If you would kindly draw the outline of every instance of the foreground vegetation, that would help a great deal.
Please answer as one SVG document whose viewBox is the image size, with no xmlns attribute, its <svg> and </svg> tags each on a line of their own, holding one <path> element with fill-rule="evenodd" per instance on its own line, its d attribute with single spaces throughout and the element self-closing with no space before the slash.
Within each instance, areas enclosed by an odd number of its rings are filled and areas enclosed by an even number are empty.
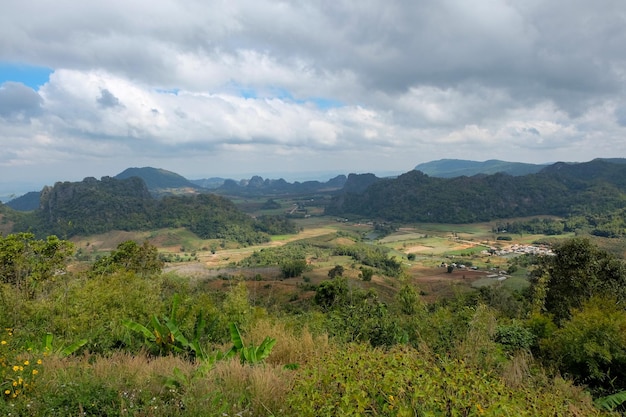
<svg viewBox="0 0 626 417">
<path fill-rule="evenodd" d="M 384 245 L 369 244 L 348 228 L 262 249 L 251 249 L 232 268 L 278 267 L 279 275 L 245 277 L 235 274 L 218 278 L 192 278 L 160 272 L 163 264 L 158 250 L 147 242 L 122 241 L 112 252 L 87 262 L 75 263 L 73 243 L 53 237 L 41 241 L 29 233 L 0 237 L 2 268 L 0 279 L 0 384 L 2 388 L 1 414 L 24 416 L 225 416 L 345 416 L 350 415 L 423 416 L 590 416 L 617 415 L 626 397 L 626 274 L 623 261 L 584 238 L 565 239 L 554 246 L 554 256 L 521 256 L 500 265 L 495 257 L 481 260 L 476 250 L 452 251 L 454 259 L 518 270 L 530 284 L 513 289 L 500 285 L 471 288 L 426 303 L 424 290 L 416 285 L 406 249 L 415 242 L 432 245 L 433 236 L 407 232 L 402 239 L 389 237 Z M 258 287 L 273 291 L 284 280 L 295 280 L 298 291 L 283 299 L 252 296 Z M 482 239 L 470 227 L 454 239 Z M 424 263 L 434 262 L 428 255 L 419 255 Z"/>
</svg>

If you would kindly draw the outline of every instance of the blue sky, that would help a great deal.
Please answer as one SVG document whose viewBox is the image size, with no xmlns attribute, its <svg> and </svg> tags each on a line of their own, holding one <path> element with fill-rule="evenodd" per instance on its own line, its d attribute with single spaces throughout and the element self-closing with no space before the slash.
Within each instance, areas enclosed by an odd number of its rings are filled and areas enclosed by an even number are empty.
<svg viewBox="0 0 626 417">
<path fill-rule="evenodd" d="M 48 81 L 49 77 L 53 70 L 49 68 L 25 64 L 6 62 L 0 62 L 0 84 L 7 82 L 19 82 L 34 89 L 37 89 Z"/>
<path fill-rule="evenodd" d="M 137 0 L 58 0 L 54 2 L 24 0 L 3 3 L 0 26 L 0 193 L 26 191 L 57 182 L 116 174 L 129 167 L 149 166 L 167 169 L 193 179 L 219 176 L 235 178 L 251 174 L 318 179 L 321 173 L 405 172 L 423 162 L 446 158 L 482 160 L 494 159 L 522 162 L 586 161 L 600 157 L 626 157 L 626 3 L 611 0 L 585 1 L 513 2 L 506 0 L 376 0 L 297 3 L 268 0 L 213 1 Z"/>
</svg>

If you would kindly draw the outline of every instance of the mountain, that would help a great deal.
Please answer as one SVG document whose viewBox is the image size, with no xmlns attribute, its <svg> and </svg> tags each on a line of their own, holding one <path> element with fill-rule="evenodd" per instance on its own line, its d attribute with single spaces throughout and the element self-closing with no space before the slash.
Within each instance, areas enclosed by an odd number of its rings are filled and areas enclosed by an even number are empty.
<svg viewBox="0 0 626 417">
<path fill-rule="evenodd" d="M 415 170 L 420 171 L 432 177 L 449 178 L 464 176 L 472 176 L 480 174 L 488 174 L 503 173 L 515 176 L 521 176 L 536 173 L 548 165 L 542 164 L 533 164 L 513 162 L 509 162 L 498 160 L 489 160 L 482 162 L 478 162 L 469 160 L 449 159 L 442 159 L 420 164 L 415 167 Z"/>
<path fill-rule="evenodd" d="M 198 186 L 207 189 L 214 189 L 219 187 L 224 184 L 226 180 L 225 178 L 217 177 L 212 177 L 212 178 L 189 180 L 189 181 Z"/>
<path fill-rule="evenodd" d="M 162 169 L 147 167 L 141 168 L 129 168 L 118 174 L 113 178 L 120 179 L 127 179 L 133 177 L 139 177 L 145 182 L 151 194 L 158 196 L 169 194 L 191 194 L 201 191 L 202 187 L 188 180 L 182 176 L 176 173 Z"/>
<path fill-rule="evenodd" d="M 6 203 L 7 206 L 15 210 L 22 211 L 30 211 L 39 208 L 40 200 L 40 192 L 32 191 L 14 199 L 13 199 Z"/>
<path fill-rule="evenodd" d="M 556 163 L 535 174 L 516 176 L 500 173 L 489 175 L 464 176 L 451 178 L 431 177 L 419 171 L 408 172 L 395 179 L 383 179 L 373 183 L 361 192 L 346 190 L 334 197 L 326 209 L 326 214 L 340 216 L 357 216 L 403 222 L 469 223 L 496 219 L 550 214 L 560 216 L 575 214 L 596 214 L 621 209 L 626 206 L 626 164 L 595 160 L 590 162 L 573 164 Z"/>
<path fill-rule="evenodd" d="M 40 236 L 55 234 L 59 236 L 89 235 L 115 230 L 146 230 L 169 227 L 174 228 L 185 227 L 204 239 L 221 239 L 235 241 L 246 245 L 269 241 L 268 233 L 296 233 L 295 225 L 287 221 L 266 216 L 254 219 L 238 209 L 231 200 L 212 194 L 199 194 L 179 196 L 167 196 L 157 199 L 151 195 L 143 179 L 135 175 L 126 179 L 103 177 L 99 180 L 90 177 L 78 182 L 58 182 L 52 187 L 47 186 L 42 190 L 39 209 L 19 215 L 13 227 L 13 232 L 31 231 Z"/>
<path fill-rule="evenodd" d="M 264 179 L 259 176 L 254 176 L 249 179 L 237 181 L 231 179 L 225 180 L 223 184 L 212 191 L 219 194 L 245 196 L 279 196 L 338 191 L 343 187 L 347 180 L 346 175 L 339 175 L 326 182 L 313 181 L 309 181 L 289 183 L 283 179 Z"/>
</svg>

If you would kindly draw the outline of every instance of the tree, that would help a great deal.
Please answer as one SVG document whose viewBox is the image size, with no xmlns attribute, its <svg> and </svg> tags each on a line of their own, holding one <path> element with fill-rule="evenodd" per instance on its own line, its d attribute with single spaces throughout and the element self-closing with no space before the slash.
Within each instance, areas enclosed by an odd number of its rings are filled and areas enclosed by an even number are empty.
<svg viewBox="0 0 626 417">
<path fill-rule="evenodd" d="M 580 308 L 585 301 L 595 295 L 611 295 L 622 301 L 626 301 L 626 269 L 621 261 L 609 253 L 600 249 L 594 245 L 586 238 L 575 238 L 562 243 L 554 249 L 555 256 L 543 258 L 540 267 L 536 270 L 534 282 L 535 292 L 544 294 L 543 305 L 546 311 L 554 315 L 557 324 L 570 317 L 570 310 Z"/>
<path fill-rule="evenodd" d="M 320 306 L 325 309 L 328 309 L 332 307 L 346 302 L 348 294 L 348 287 L 346 279 L 340 276 L 339 278 L 322 282 L 317 288 L 314 300 Z"/>
<path fill-rule="evenodd" d="M 0 282 L 13 284 L 20 288 L 30 287 L 31 293 L 35 284 L 48 279 L 65 269 L 68 259 L 73 254 L 74 246 L 71 242 L 60 239 L 56 236 L 50 236 L 45 240 L 36 240 L 33 233 L 8 234 L 5 238 L 0 236 Z"/>
<path fill-rule="evenodd" d="M 573 311 L 571 319 L 565 322 L 544 344 L 545 351 L 554 358 L 562 372 L 572 376 L 578 382 L 590 385 L 592 388 L 610 390 L 626 390 L 626 313 L 621 305 L 613 298 L 594 297 L 583 303 L 582 307 Z"/>
<path fill-rule="evenodd" d="M 132 272 L 143 275 L 147 275 L 161 272 L 163 264 L 159 257 L 157 248 L 146 241 L 140 246 L 132 240 L 128 240 L 119 244 L 116 249 L 106 256 L 95 262 L 92 268 L 92 273 L 101 274 L 111 273 L 122 270 Z"/>
<path fill-rule="evenodd" d="M 334 278 L 338 276 L 343 276 L 344 271 L 344 267 L 340 265 L 336 265 L 335 267 L 330 270 L 329 269 L 328 275 L 330 279 Z"/>
<path fill-rule="evenodd" d="M 374 270 L 370 268 L 365 267 L 361 267 L 360 270 L 361 271 L 360 276 L 362 280 L 367 282 L 371 281 L 374 273 Z"/>
<path fill-rule="evenodd" d="M 285 260 L 281 265 L 281 270 L 283 278 L 291 278 L 296 277 L 303 273 L 307 269 L 307 264 L 305 259 L 293 259 L 291 260 Z"/>
</svg>

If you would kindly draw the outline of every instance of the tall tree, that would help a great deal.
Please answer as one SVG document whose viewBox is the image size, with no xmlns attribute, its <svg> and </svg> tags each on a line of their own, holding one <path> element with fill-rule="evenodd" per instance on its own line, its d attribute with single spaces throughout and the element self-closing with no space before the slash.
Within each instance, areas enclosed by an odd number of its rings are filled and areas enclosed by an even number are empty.
<svg viewBox="0 0 626 417">
<path fill-rule="evenodd" d="M 586 238 L 575 238 L 558 245 L 554 250 L 555 256 L 545 257 L 537 271 L 534 283 L 537 294 L 542 294 L 545 310 L 553 315 L 557 323 L 569 318 L 572 309 L 579 309 L 585 301 L 596 295 L 607 295 L 615 297 L 619 300 L 626 301 L 626 269 L 623 262 L 616 258 L 612 254 L 600 249 Z"/>
<path fill-rule="evenodd" d="M 60 239 L 56 236 L 50 236 L 43 240 L 36 240 L 33 233 L 19 233 L 0 237 L 0 282 L 13 284 L 20 288 L 28 288 L 32 295 L 33 290 L 37 283 L 50 278 L 56 274 L 64 271 L 69 257 L 73 254 L 74 246 L 71 242 Z"/>
</svg>

